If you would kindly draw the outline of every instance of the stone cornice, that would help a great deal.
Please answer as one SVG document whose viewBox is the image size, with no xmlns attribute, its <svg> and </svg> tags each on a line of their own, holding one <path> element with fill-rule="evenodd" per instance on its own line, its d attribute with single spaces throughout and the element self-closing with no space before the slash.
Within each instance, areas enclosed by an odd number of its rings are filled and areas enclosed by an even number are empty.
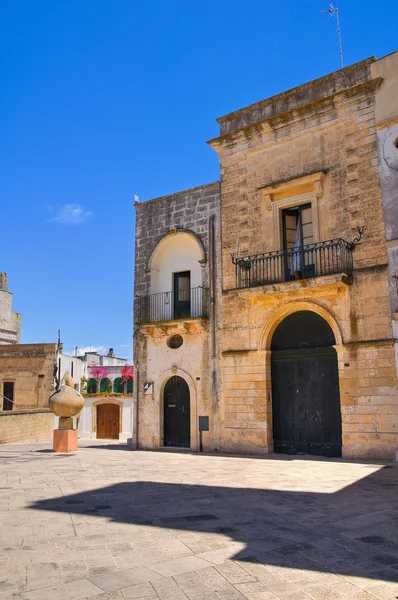
<svg viewBox="0 0 398 600">
<path fill-rule="evenodd" d="M 207 141 L 207 143 L 216 151 L 220 151 L 225 147 L 229 147 L 239 141 L 243 137 L 249 137 L 259 132 L 262 132 L 265 124 L 269 124 L 274 129 L 280 124 L 286 125 L 287 122 L 292 121 L 300 114 L 300 118 L 317 110 L 332 102 L 334 109 L 336 103 L 342 102 L 348 100 L 365 93 L 376 93 L 382 82 L 382 78 L 380 77 L 359 84 L 353 87 L 339 91 L 303 105 L 289 109 L 285 112 L 282 111 L 269 117 L 264 117 L 253 123 L 246 125 Z"/>
</svg>

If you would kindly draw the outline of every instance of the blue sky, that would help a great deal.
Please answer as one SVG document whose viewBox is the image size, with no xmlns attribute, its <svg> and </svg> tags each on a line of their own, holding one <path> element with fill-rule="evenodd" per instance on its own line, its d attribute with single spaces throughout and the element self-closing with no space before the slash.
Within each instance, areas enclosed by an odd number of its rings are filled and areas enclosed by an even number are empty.
<svg viewBox="0 0 398 600">
<path fill-rule="evenodd" d="M 1 239 L 0 270 L 8 272 L 10 289 L 14 294 L 14 310 L 22 313 L 22 343 L 55 341 L 59 327 L 66 349 L 89 346 L 114 347 L 117 355 L 131 357 L 134 235 L 133 193 L 143 200 L 219 179 L 217 156 L 204 142 L 218 135 L 216 117 L 340 68 L 335 24 L 319 10 L 328 6 L 328 0 L 271 2 L 267 0 L 202 0 L 198 1 L 162 0 L 55 0 L 2 0 L 0 7 L 0 165 Z M 397 49 L 398 1 L 340 0 L 340 11 L 345 64 L 350 64 L 372 55 L 382 56 Z"/>
</svg>

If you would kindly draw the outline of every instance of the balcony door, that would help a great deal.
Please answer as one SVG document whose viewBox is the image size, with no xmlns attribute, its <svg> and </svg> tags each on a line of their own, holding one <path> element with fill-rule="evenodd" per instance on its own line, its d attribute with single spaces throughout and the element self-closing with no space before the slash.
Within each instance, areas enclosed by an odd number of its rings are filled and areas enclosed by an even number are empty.
<svg viewBox="0 0 398 600">
<path fill-rule="evenodd" d="M 313 251 L 304 247 L 313 243 L 313 229 L 311 203 L 289 209 L 282 210 L 283 244 L 286 252 L 285 265 L 285 281 L 314 277 L 315 269 Z"/>
<path fill-rule="evenodd" d="M 191 315 L 191 304 L 190 281 L 191 277 L 190 270 L 178 273 L 174 273 L 174 283 L 173 287 L 174 295 L 174 319 L 189 318 Z"/>
</svg>

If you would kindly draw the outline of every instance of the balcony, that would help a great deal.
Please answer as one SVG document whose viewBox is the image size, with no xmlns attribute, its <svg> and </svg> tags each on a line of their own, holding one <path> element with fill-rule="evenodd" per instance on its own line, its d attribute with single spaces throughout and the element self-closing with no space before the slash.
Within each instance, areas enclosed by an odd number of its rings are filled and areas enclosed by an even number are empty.
<svg viewBox="0 0 398 600">
<path fill-rule="evenodd" d="M 136 323 L 141 325 L 145 324 L 165 322 L 208 317 L 208 289 L 201 287 L 187 289 L 183 289 L 141 296 L 135 298 L 135 317 Z"/>
<path fill-rule="evenodd" d="M 276 251 L 244 257 L 238 257 L 232 254 L 232 260 L 236 267 L 236 288 L 249 288 L 259 286 L 278 284 L 298 280 L 309 279 L 340 274 L 344 274 L 351 278 L 353 269 L 352 252 L 353 248 L 352 244 L 341 239 L 335 239 L 328 241 L 315 243 L 298 248 Z"/>
</svg>

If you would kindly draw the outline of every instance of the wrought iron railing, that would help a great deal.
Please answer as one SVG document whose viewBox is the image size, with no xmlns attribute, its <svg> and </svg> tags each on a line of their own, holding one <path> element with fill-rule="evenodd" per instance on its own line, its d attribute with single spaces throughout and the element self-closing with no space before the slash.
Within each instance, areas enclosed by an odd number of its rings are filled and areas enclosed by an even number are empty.
<svg viewBox="0 0 398 600">
<path fill-rule="evenodd" d="M 136 297 L 134 302 L 135 322 L 139 324 L 165 321 L 208 316 L 208 289 L 201 287 L 177 290 Z"/>
<path fill-rule="evenodd" d="M 327 241 L 315 243 L 293 249 L 276 251 L 255 255 L 243 257 L 232 256 L 232 260 L 236 267 L 236 288 L 245 288 L 279 283 L 301 279 L 314 278 L 328 275 L 344 273 L 351 277 L 353 268 L 352 252 L 353 248 L 352 244 L 342 239 L 336 239 Z"/>
</svg>

